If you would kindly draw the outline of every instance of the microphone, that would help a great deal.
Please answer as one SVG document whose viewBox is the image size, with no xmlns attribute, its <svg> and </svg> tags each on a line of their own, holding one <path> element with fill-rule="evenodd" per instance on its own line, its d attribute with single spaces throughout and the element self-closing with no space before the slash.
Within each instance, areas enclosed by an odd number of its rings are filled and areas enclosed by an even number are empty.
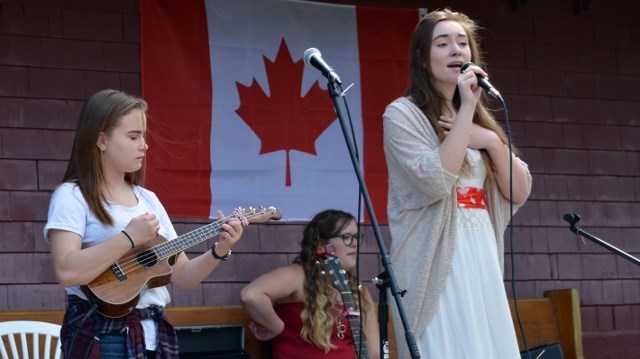
<svg viewBox="0 0 640 359">
<path fill-rule="evenodd" d="M 496 90 L 490 82 L 482 76 L 477 74 L 476 73 L 478 84 L 478 85 L 490 94 L 499 99 L 502 100 L 502 97 L 498 90 Z M 461 72 L 464 72 L 469 66 L 474 65 L 472 62 L 467 62 L 461 66 Z"/>
<path fill-rule="evenodd" d="M 304 53 L 303 58 L 305 64 L 310 65 L 321 71 L 322 74 L 331 82 L 335 82 L 341 84 L 339 76 L 335 73 L 334 69 L 329 66 L 322 58 L 321 54 L 319 50 L 315 48 L 308 48 Z"/>
</svg>

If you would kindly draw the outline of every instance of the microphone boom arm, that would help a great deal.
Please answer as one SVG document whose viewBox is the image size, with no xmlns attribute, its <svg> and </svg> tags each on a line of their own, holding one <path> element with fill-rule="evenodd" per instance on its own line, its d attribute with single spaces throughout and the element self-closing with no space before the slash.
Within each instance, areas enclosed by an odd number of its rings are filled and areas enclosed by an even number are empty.
<svg viewBox="0 0 640 359">
<path fill-rule="evenodd" d="M 580 216 L 576 214 L 565 214 L 562 218 L 570 224 L 570 230 L 584 238 L 586 238 L 599 245 L 633 263 L 640 266 L 640 260 L 633 256 L 604 241 L 597 237 L 590 234 L 582 229 L 575 224 L 580 220 Z"/>
</svg>

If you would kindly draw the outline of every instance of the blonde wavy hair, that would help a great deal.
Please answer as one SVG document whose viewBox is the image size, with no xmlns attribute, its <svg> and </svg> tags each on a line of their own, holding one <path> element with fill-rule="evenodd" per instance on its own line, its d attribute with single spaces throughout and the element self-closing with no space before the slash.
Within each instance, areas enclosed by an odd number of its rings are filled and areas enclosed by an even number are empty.
<svg viewBox="0 0 640 359">
<path fill-rule="evenodd" d="M 340 234 L 345 227 L 355 219 L 351 214 L 338 210 L 325 210 L 315 215 L 304 229 L 301 251 L 295 261 L 303 267 L 305 275 L 304 289 L 305 295 L 301 317 L 303 325 L 300 336 L 305 341 L 319 347 L 324 348 L 326 352 L 335 347 L 331 342 L 331 335 L 336 324 L 337 313 L 336 309 L 335 292 L 331 286 L 329 278 L 321 273 L 322 269 L 317 262 L 318 250 L 323 251 L 330 239 Z M 347 273 L 355 304 L 358 308 L 359 287 L 354 277 L 349 273 Z M 369 308 L 372 304 L 367 296 L 361 296 L 363 308 Z"/>
</svg>

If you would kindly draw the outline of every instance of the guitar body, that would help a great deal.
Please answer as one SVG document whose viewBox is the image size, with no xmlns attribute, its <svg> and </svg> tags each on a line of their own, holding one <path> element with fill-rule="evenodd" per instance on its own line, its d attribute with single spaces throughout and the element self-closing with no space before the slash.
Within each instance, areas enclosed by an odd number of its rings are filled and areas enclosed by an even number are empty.
<svg viewBox="0 0 640 359">
<path fill-rule="evenodd" d="M 97 311 L 102 315 L 113 318 L 121 317 L 132 311 L 138 302 L 140 292 L 145 288 L 154 288 L 170 284 L 172 269 L 169 261 L 173 258 L 158 259 L 151 248 L 167 241 L 163 236 L 157 236 L 155 239 L 128 252 L 124 256 L 87 285 L 82 288 L 91 302 L 98 305 Z"/>
<path fill-rule="evenodd" d="M 244 227 L 250 223 L 264 223 L 269 220 L 282 218 L 282 214 L 280 210 L 274 207 L 262 208 L 250 208 L 237 208 L 232 216 L 220 219 L 169 241 L 160 236 L 145 244 L 132 249 L 88 284 L 80 287 L 93 305 L 97 305 L 97 311 L 104 316 L 114 318 L 125 316 L 133 310 L 138 302 L 140 293 L 143 289 L 159 287 L 169 284 L 171 280 L 172 266 L 175 262 L 176 255 L 188 248 L 200 243 L 221 233 L 223 224 L 230 219 L 238 219 Z"/>
</svg>

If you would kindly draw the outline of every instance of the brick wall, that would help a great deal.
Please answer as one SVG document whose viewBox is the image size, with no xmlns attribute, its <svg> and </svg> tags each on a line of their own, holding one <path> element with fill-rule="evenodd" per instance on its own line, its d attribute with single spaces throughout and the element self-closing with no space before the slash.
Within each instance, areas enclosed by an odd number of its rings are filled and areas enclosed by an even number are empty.
<svg viewBox="0 0 640 359">
<path fill-rule="evenodd" d="M 541 296 L 545 289 L 575 287 L 580 291 L 586 358 L 631 358 L 640 347 L 640 268 L 590 242 L 577 239 L 562 219 L 564 213 L 580 213 L 584 229 L 634 255 L 640 252 L 640 93 L 636 90 L 640 69 L 636 65 L 640 56 L 640 26 L 633 21 L 640 15 L 640 4 L 633 0 L 592 0 L 586 10 L 575 13 L 572 0 L 509 1 L 505 0 L 401 1 L 396 5 L 458 8 L 481 22 L 492 82 L 502 91 L 509 108 L 509 117 L 515 143 L 520 148 L 535 178 L 532 197 L 514 219 L 515 280 L 518 297 Z M 140 95 L 139 35 L 138 4 L 133 0 L 101 1 L 53 0 L 0 0 L 0 309 L 62 309 L 65 297 L 52 272 L 47 246 L 42 235 L 50 191 L 64 173 L 76 121 L 83 99 L 100 88 L 113 87 Z M 256 276 L 276 266 L 290 262 L 295 255 L 301 235 L 302 223 L 250 226 L 232 256 L 200 288 L 186 293 L 173 289 L 173 305 L 204 305 L 237 304 L 239 288 Z M 371 239 L 363 251 L 362 278 L 372 278 L 381 271 L 375 244 Z M 201 220 L 175 219 L 176 229 L 180 234 L 204 224 Z M 510 294 L 511 265 L 507 253 L 506 286 Z M 358 4 L 384 5 L 384 1 L 369 0 Z M 205 251 L 209 243 L 193 248 L 193 253 Z M 388 249 L 388 229 L 382 228 Z"/>
</svg>

